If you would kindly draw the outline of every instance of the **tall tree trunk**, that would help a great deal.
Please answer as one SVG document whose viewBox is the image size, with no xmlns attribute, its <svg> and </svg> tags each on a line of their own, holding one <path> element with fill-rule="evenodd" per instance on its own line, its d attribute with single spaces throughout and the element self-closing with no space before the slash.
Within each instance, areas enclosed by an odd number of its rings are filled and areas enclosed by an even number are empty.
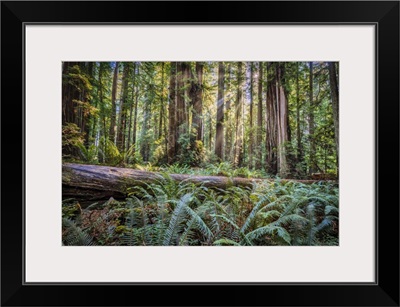
<svg viewBox="0 0 400 307">
<path fill-rule="evenodd" d="M 132 126 L 133 116 L 132 118 L 134 104 L 133 102 L 135 99 L 135 88 L 136 70 L 136 62 L 133 63 L 132 80 L 132 100 L 130 104 L 129 124 L 128 131 L 127 148 L 129 151 L 131 143 L 131 138 Z"/>
<path fill-rule="evenodd" d="M 224 128 L 225 137 L 224 135 L 225 143 L 225 160 L 230 162 L 233 161 L 232 156 L 232 142 L 233 144 L 232 137 L 233 131 L 231 121 L 231 96 L 227 97 L 224 97 L 225 103 L 225 109 L 224 122 L 225 130 Z M 228 61 L 227 68 L 228 66 L 227 72 L 226 89 L 226 93 L 230 94 L 231 86 L 231 82 L 232 64 Z"/>
<path fill-rule="evenodd" d="M 278 134 L 277 136 L 278 142 L 277 146 L 278 150 L 278 172 L 281 178 L 286 178 L 289 173 L 289 167 L 287 159 L 286 145 L 289 140 L 288 127 L 288 102 L 284 88 L 283 80 L 284 78 L 284 68 L 283 64 L 278 64 L 276 73 L 277 73 L 276 83 L 277 111 L 277 130 Z"/>
<path fill-rule="evenodd" d="M 253 135 L 253 114 L 254 110 L 253 105 L 254 104 L 253 97 L 253 92 L 254 72 L 254 66 L 253 62 L 249 62 L 250 68 L 250 101 L 249 128 L 249 142 L 248 146 L 249 164 L 249 168 L 253 169 L 253 148 L 254 144 Z"/>
<path fill-rule="evenodd" d="M 243 138 L 242 140 L 243 132 L 242 120 L 243 98 L 243 63 L 239 61 L 238 66 L 238 72 L 237 76 L 238 82 L 236 102 L 236 114 L 235 119 L 236 125 L 235 142 L 234 161 L 234 165 L 237 166 L 242 165 L 243 159 Z"/>
<path fill-rule="evenodd" d="M 135 101 L 134 110 L 134 118 L 132 136 L 132 144 L 133 148 L 132 155 L 134 156 L 137 147 L 136 142 L 137 136 L 137 125 L 138 109 L 139 89 L 140 85 L 138 81 L 136 81 Z M 136 75 L 139 76 L 140 68 L 139 64 L 137 64 L 136 71 L 137 69 Z"/>
<path fill-rule="evenodd" d="M 273 174 L 277 174 L 278 170 L 277 165 L 277 122 L 276 113 L 277 115 L 276 102 L 275 77 L 273 79 L 268 81 L 266 89 L 266 108 L 265 112 L 266 124 L 266 167 L 268 171 Z M 266 74 L 268 78 L 268 73 L 270 69 L 273 71 L 274 67 L 272 63 L 268 63 Z"/>
<path fill-rule="evenodd" d="M 118 72 L 119 62 L 116 62 L 115 65 L 113 79 L 112 90 L 111 99 L 112 107 L 110 119 L 110 123 L 109 136 L 110 141 L 114 143 L 115 142 L 116 124 L 116 98 L 117 92 Z"/>
<path fill-rule="evenodd" d="M 212 151 L 212 142 L 213 134 L 212 123 L 212 119 L 211 112 L 209 112 L 208 115 L 209 132 L 208 141 L 208 150 L 211 151 Z"/>
<path fill-rule="evenodd" d="M 162 129 L 164 117 L 164 62 L 162 62 L 161 65 L 161 85 L 160 104 L 160 111 L 158 127 L 158 139 L 161 139 L 162 133 Z"/>
<path fill-rule="evenodd" d="M 188 133 L 189 123 L 189 105 L 190 103 L 189 99 L 190 95 L 191 79 L 191 63 L 189 62 L 182 62 L 182 76 L 183 88 L 182 92 L 183 102 L 182 122 L 183 124 L 182 129 L 182 133 L 184 134 Z"/>
<path fill-rule="evenodd" d="M 90 138 L 97 146 L 96 139 L 97 139 L 101 129 L 98 128 L 98 125 L 99 119 L 101 115 L 96 115 L 92 117 L 92 126 L 90 129 Z M 96 87 L 96 93 L 95 97 L 97 97 L 98 99 L 94 99 L 93 101 L 93 105 L 96 109 L 100 109 L 99 103 L 99 94 L 100 96 L 99 83 Z M 95 73 L 97 66 L 98 68 L 97 62 L 94 62 L 92 80 L 96 80 Z M 97 71 L 97 79 L 99 76 L 100 71 L 98 69 Z"/>
<path fill-rule="evenodd" d="M 197 75 L 191 77 L 191 84 L 190 95 L 192 106 L 192 125 L 196 132 L 195 140 L 203 140 L 203 129 L 202 112 L 203 104 L 202 100 L 203 92 L 203 69 L 204 63 L 200 62 L 196 62 L 195 69 Z"/>
<path fill-rule="evenodd" d="M 241 126 L 240 128 L 241 132 L 241 136 L 242 144 L 241 146 L 242 150 L 240 151 L 239 160 L 239 166 L 244 166 L 244 162 L 246 157 L 246 150 L 247 148 L 245 134 L 245 110 L 244 93 L 243 94 L 242 92 L 242 101 L 241 106 L 242 104 L 241 119 Z M 246 83 L 245 78 L 244 76 L 242 83 L 243 83 L 243 92 L 244 92 L 245 86 L 246 88 L 245 81 Z"/>
<path fill-rule="evenodd" d="M 215 153 L 218 158 L 222 161 L 223 159 L 223 155 L 224 133 L 224 73 L 225 75 L 224 67 L 224 63 L 219 61 L 218 68 L 218 83 L 217 106 L 216 130 Z"/>
<path fill-rule="evenodd" d="M 313 90 L 313 64 L 311 61 L 309 64 L 309 74 L 310 72 L 309 79 L 309 104 L 310 102 L 309 108 L 310 106 L 309 115 L 309 126 L 310 148 L 310 162 L 309 173 L 311 174 L 317 171 L 316 162 L 316 146 L 314 136 L 315 123 L 314 122 L 314 111 Z"/>
<path fill-rule="evenodd" d="M 184 80 L 185 68 L 185 64 L 182 62 L 177 62 L 177 68 L 176 81 L 177 85 L 176 102 L 177 100 L 176 107 L 176 125 L 177 129 L 176 142 L 176 154 L 178 155 L 182 154 L 179 141 L 179 138 L 185 134 L 185 129 L 184 125 L 185 121 L 185 101 L 184 97 L 185 93 L 185 84 Z"/>
<path fill-rule="evenodd" d="M 90 111 L 84 111 L 82 126 L 82 130 L 84 133 L 84 139 L 85 137 L 84 144 L 87 149 L 89 147 L 89 143 L 91 131 L 90 122 L 91 117 Z M 90 83 L 93 83 L 94 67 L 94 62 L 88 62 L 86 67 L 87 69 L 86 74 L 87 72 L 88 79 Z M 93 101 L 90 97 L 90 100 L 86 102 L 91 105 L 93 104 Z M 96 117 L 94 117 L 92 121 L 95 122 Z M 93 106 L 96 107 L 96 105 Z"/>
<path fill-rule="evenodd" d="M 331 96 L 332 104 L 333 116 L 335 132 L 335 140 L 336 146 L 337 160 L 338 162 L 339 152 L 339 102 L 338 81 L 336 69 L 336 65 L 333 61 L 328 63 L 329 70 L 330 82 Z"/>
<path fill-rule="evenodd" d="M 144 162 L 146 162 L 150 160 L 150 143 L 149 139 L 150 137 L 149 132 L 152 119 L 151 108 L 154 99 L 155 93 L 155 91 L 154 84 L 150 81 L 146 89 L 147 95 L 148 95 L 146 100 L 145 98 L 144 109 L 144 115 L 142 127 L 141 132 L 141 141 L 140 152 Z"/>
<path fill-rule="evenodd" d="M 64 125 L 67 123 L 75 123 L 75 109 L 76 105 L 75 101 L 79 100 L 79 92 L 76 87 L 71 84 L 70 79 L 72 78 L 70 75 L 71 71 L 73 70 L 75 66 L 78 66 L 79 62 L 65 62 L 64 65 L 62 87 L 62 124 Z"/>
<path fill-rule="evenodd" d="M 259 169 L 262 167 L 262 141 L 263 119 L 263 104 L 262 100 L 263 92 L 263 63 L 259 61 L 258 82 L 258 93 L 257 98 L 258 96 L 257 113 L 257 151 L 256 168 Z"/>
<path fill-rule="evenodd" d="M 127 105 L 128 89 L 129 67 L 130 64 L 126 62 L 123 63 L 124 67 L 123 69 L 122 86 L 122 93 L 120 101 L 120 112 L 119 123 L 117 131 L 117 146 L 121 153 L 125 151 L 125 141 L 126 121 Z"/>
<path fill-rule="evenodd" d="M 87 76 L 87 70 L 85 66 L 85 62 L 65 62 L 63 66 L 62 91 L 62 125 L 70 124 L 74 124 L 79 128 L 79 132 L 85 141 L 85 134 L 87 131 L 87 120 L 89 112 L 88 87 L 86 83 L 82 81 L 82 78 Z M 63 144 L 62 152 L 64 156 L 73 156 L 77 157 L 79 155 L 79 151 L 77 147 L 72 145 Z"/>
<path fill-rule="evenodd" d="M 99 88 L 99 94 L 100 116 L 101 125 L 100 134 L 100 138 L 101 152 L 99 150 L 98 159 L 98 160 L 102 162 L 103 163 L 105 162 L 105 158 L 104 154 L 105 152 L 105 140 L 107 139 L 106 118 L 106 114 L 104 102 L 103 98 L 103 81 L 104 65 L 106 65 L 106 63 L 100 62 L 99 65 L 99 74 L 98 78 Z M 102 151 L 103 154 L 101 154 Z"/>
<path fill-rule="evenodd" d="M 172 163 L 176 160 L 177 128 L 176 130 L 177 124 L 177 116 L 176 112 L 177 102 L 177 94 L 176 96 L 177 91 L 176 87 L 177 87 L 176 77 L 177 73 L 177 62 L 171 62 L 170 65 L 169 95 L 168 119 L 168 126 L 169 130 L 168 135 L 168 145 L 169 143 L 168 152 L 168 163 Z"/>
<path fill-rule="evenodd" d="M 297 146 L 297 161 L 299 164 L 303 162 L 303 150 L 301 134 L 301 129 L 300 108 L 300 98 L 299 77 L 299 62 L 297 62 L 296 71 L 296 126 Z"/>
</svg>

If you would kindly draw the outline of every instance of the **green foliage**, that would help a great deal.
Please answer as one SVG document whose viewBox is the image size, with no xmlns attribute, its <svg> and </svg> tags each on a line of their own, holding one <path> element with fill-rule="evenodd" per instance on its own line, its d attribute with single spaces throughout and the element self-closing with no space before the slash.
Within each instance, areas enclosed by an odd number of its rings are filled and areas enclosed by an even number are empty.
<svg viewBox="0 0 400 307">
<path fill-rule="evenodd" d="M 196 131 L 197 130 L 193 129 L 189 130 L 187 127 L 183 129 L 190 131 L 182 134 L 178 137 L 178 142 L 180 150 L 178 154 L 178 159 L 179 163 L 191 166 L 199 166 L 203 161 L 205 157 L 205 149 L 202 141 L 196 139 Z"/>
<path fill-rule="evenodd" d="M 145 164 L 137 164 L 133 165 L 133 168 L 140 170 L 154 172 L 159 171 L 160 169 L 159 167 L 152 164 L 152 163 L 149 162 Z"/>
<path fill-rule="evenodd" d="M 226 162 L 222 162 L 215 164 L 210 164 L 205 167 L 206 171 L 208 175 L 225 176 L 227 176 L 232 177 L 233 167 L 232 163 L 225 161 Z"/>
<path fill-rule="evenodd" d="M 80 244 L 115 245 L 145 245 L 149 246 L 170 245 L 185 245 L 234 246 L 245 245 L 266 246 L 289 245 L 338 245 L 338 190 L 335 186 L 321 183 L 308 185 L 277 180 L 273 182 L 263 182 L 255 185 L 251 188 L 231 187 L 225 190 L 207 188 L 203 186 L 197 186 L 187 181 L 178 182 L 173 179 L 165 172 L 154 182 L 141 186 L 131 186 L 129 196 L 124 203 L 111 199 L 103 204 L 95 204 L 79 212 L 63 209 L 64 219 L 75 216 L 75 223 L 65 222 L 63 242 L 67 245 L 76 242 Z"/>
<path fill-rule="evenodd" d="M 116 240 L 118 239 L 119 235 L 116 231 L 117 227 L 120 226 L 121 221 L 120 218 L 124 211 L 116 208 L 118 207 L 113 208 L 108 205 L 104 205 L 102 209 L 87 211 L 83 211 L 81 219 L 82 220 L 81 225 L 92 237 L 94 237 L 97 245 L 114 245 Z"/>
<path fill-rule="evenodd" d="M 89 79 L 89 77 L 86 73 L 82 71 L 81 67 L 79 65 L 75 65 L 71 67 L 69 67 L 69 69 L 63 77 L 63 81 L 67 82 L 75 88 L 80 92 L 84 92 L 85 91 L 90 92 L 92 89 L 92 85 Z M 91 97 L 86 97 L 89 98 Z"/>
<path fill-rule="evenodd" d="M 62 126 L 62 146 L 63 158 L 70 158 L 72 153 L 74 149 L 78 148 L 83 145 L 84 141 L 84 133 L 82 133 L 77 125 L 73 123 L 66 123 L 66 124 Z"/>
<path fill-rule="evenodd" d="M 235 168 L 232 163 L 226 161 L 213 164 L 201 164 L 201 167 L 190 167 L 189 165 L 177 163 L 170 165 L 161 167 L 160 170 L 170 173 L 177 174 L 199 175 L 210 176 L 221 176 L 232 177 L 255 178 L 270 178 L 271 176 L 261 170 L 251 170 L 245 167 Z"/>
<path fill-rule="evenodd" d="M 167 162 L 167 154 L 165 150 L 165 145 L 161 144 L 159 143 L 161 142 L 156 142 L 157 147 L 155 148 L 153 158 L 155 164 L 159 165 L 166 164 Z"/>
<path fill-rule="evenodd" d="M 69 219 L 63 217 L 62 222 L 62 244 L 68 246 L 86 246 L 95 245 L 93 242 L 93 238 L 85 231 L 79 227 L 77 225 L 75 222 Z"/>
<path fill-rule="evenodd" d="M 261 171 L 251 170 L 246 167 L 240 167 L 236 169 L 233 172 L 232 176 L 236 177 L 251 178 L 259 178 L 263 177 L 263 175 Z"/>
<path fill-rule="evenodd" d="M 169 225 L 165 233 L 165 236 L 163 241 L 163 245 L 172 245 L 173 241 L 177 241 L 177 236 L 180 229 L 180 226 L 182 226 L 182 216 L 184 215 L 185 211 L 184 209 L 191 200 L 192 196 L 191 194 L 185 194 L 178 202 L 171 216 L 170 220 Z"/>
<path fill-rule="evenodd" d="M 77 202 L 69 203 L 68 200 L 64 200 L 62 206 L 62 214 L 64 218 L 71 219 L 76 219 L 76 217 L 80 214 L 82 210 L 80 204 Z"/>
<path fill-rule="evenodd" d="M 113 142 L 106 138 L 102 137 L 100 140 L 100 147 L 103 148 L 102 152 L 100 153 L 102 160 L 106 161 L 107 164 L 114 165 L 118 164 L 121 160 L 122 158 L 118 148 L 117 147 Z"/>
<path fill-rule="evenodd" d="M 124 166 L 130 164 L 135 164 L 140 159 L 139 154 L 135 152 L 135 145 L 131 145 L 126 151 L 120 151 L 115 143 L 103 137 L 100 140 L 100 148 L 97 152 L 98 156 L 100 156 L 100 161 L 105 161 L 107 165 L 118 166 Z M 93 154 L 95 151 L 93 149 Z"/>
<path fill-rule="evenodd" d="M 98 161 L 98 157 L 100 151 L 101 153 L 101 149 L 100 149 L 93 144 L 92 144 L 86 148 L 83 144 L 77 144 L 77 146 L 79 149 L 80 156 L 81 160 L 87 163 L 96 164 Z"/>
<path fill-rule="evenodd" d="M 176 174 L 193 174 L 195 173 L 194 170 L 187 165 L 182 165 L 177 163 L 171 165 L 162 167 L 162 170 L 165 172 Z"/>
</svg>

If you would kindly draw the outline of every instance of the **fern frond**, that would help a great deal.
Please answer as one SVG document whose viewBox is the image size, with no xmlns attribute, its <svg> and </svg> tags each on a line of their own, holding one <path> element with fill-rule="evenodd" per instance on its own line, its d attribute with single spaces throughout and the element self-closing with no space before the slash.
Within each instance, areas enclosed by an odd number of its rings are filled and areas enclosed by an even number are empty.
<svg viewBox="0 0 400 307">
<path fill-rule="evenodd" d="M 259 210 L 269 202 L 270 202 L 270 199 L 268 195 L 263 196 L 254 207 L 251 212 L 248 216 L 240 231 L 243 233 L 247 232 L 246 231 L 250 226 Z"/>
<path fill-rule="evenodd" d="M 338 219 L 337 218 L 336 216 L 327 216 L 315 227 L 315 231 L 318 232 L 322 231 L 323 230 L 332 225 L 333 221 Z"/>
<path fill-rule="evenodd" d="M 187 204 L 191 201 L 192 195 L 190 194 L 185 194 L 178 202 L 178 203 L 171 217 L 168 229 L 166 230 L 164 239 L 163 244 L 165 246 L 171 245 L 171 243 L 173 239 L 179 224 L 181 221 L 181 217 L 185 211 L 184 209 Z"/>
<path fill-rule="evenodd" d="M 185 245 L 187 245 L 187 240 L 190 235 L 192 231 L 192 228 L 195 223 L 195 220 L 196 219 L 192 218 L 187 222 L 186 227 L 183 233 L 182 234 L 179 239 L 179 244 L 180 246 Z"/>
<path fill-rule="evenodd" d="M 334 206 L 329 205 L 327 206 L 326 206 L 324 211 L 325 215 L 335 214 L 339 214 L 339 212 L 338 208 Z"/>
<path fill-rule="evenodd" d="M 122 236 L 121 241 L 122 245 L 133 246 L 138 246 L 142 245 L 142 241 L 141 239 L 142 235 L 141 233 L 141 229 L 136 228 L 133 228 L 129 229 L 127 233 L 126 233 Z"/>
<path fill-rule="evenodd" d="M 213 245 L 226 246 L 240 246 L 240 244 L 232 240 L 226 238 L 222 238 L 213 242 Z"/>
<path fill-rule="evenodd" d="M 252 241 L 257 240 L 266 235 L 276 235 L 282 239 L 289 244 L 291 243 L 291 237 L 287 230 L 282 227 L 278 226 L 268 225 L 267 226 L 261 227 L 249 233 L 244 237 L 248 239 L 248 240 L 252 242 Z"/>
<path fill-rule="evenodd" d="M 197 224 L 197 229 L 208 239 L 206 240 L 211 240 L 213 236 L 213 234 L 212 232 L 200 216 L 193 210 L 188 206 L 185 206 L 184 209 L 186 212 L 191 218 L 192 219 L 194 219 L 196 226 Z"/>
<path fill-rule="evenodd" d="M 306 210 L 307 218 L 309 222 L 308 226 L 307 243 L 309 246 L 313 245 L 313 244 L 315 240 L 316 229 L 315 226 L 315 205 L 312 203 L 310 203 L 307 207 L 307 212 Z"/>
<path fill-rule="evenodd" d="M 93 241 L 93 239 L 89 234 L 79 227 L 77 226 L 75 222 L 69 219 L 63 217 L 62 222 L 62 227 L 65 229 L 63 233 L 63 238 L 65 245 L 74 246 L 88 246 L 95 245 Z"/>
<path fill-rule="evenodd" d="M 276 221 L 272 224 L 278 226 L 288 224 L 290 225 L 291 224 L 297 223 L 305 225 L 310 221 L 304 217 L 301 216 L 296 214 L 289 214 L 291 215 L 282 216 Z"/>
<path fill-rule="evenodd" d="M 281 202 L 280 203 L 279 199 L 268 204 L 261 209 L 262 210 L 277 210 L 277 211 L 281 210 L 285 208 L 285 204 Z"/>
<path fill-rule="evenodd" d="M 323 197 L 319 196 L 311 196 L 310 198 L 309 196 L 309 201 L 311 201 L 319 203 L 326 205 L 329 205 L 330 204 L 329 200 Z"/>
<path fill-rule="evenodd" d="M 278 218 L 281 214 L 282 213 L 276 210 L 268 210 L 270 211 L 263 212 L 259 212 L 259 214 L 258 214 L 262 219 L 267 221 L 271 219 Z"/>
<path fill-rule="evenodd" d="M 226 216 L 225 215 L 211 214 L 211 216 L 213 216 L 217 218 L 219 218 L 223 221 L 227 223 L 233 227 L 237 229 L 239 229 L 239 227 L 233 220 Z"/>
</svg>

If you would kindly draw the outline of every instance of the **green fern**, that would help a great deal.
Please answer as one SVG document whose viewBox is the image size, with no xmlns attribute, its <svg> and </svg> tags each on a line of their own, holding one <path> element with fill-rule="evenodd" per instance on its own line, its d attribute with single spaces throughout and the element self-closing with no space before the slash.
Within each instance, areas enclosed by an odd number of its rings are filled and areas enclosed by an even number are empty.
<svg viewBox="0 0 400 307">
<path fill-rule="evenodd" d="M 226 238 L 222 238 L 213 242 L 213 245 L 227 246 L 240 246 L 240 244 L 232 240 Z"/>
<path fill-rule="evenodd" d="M 98 158 L 99 150 L 99 149 L 95 144 L 91 144 L 90 146 L 86 148 L 84 145 L 79 143 L 77 146 L 78 147 L 80 156 L 83 161 L 89 163 L 96 163 Z"/>
<path fill-rule="evenodd" d="M 95 245 L 93 241 L 93 239 L 89 234 L 79 227 L 77 226 L 75 222 L 69 219 L 65 218 L 62 219 L 63 235 L 63 243 L 64 245 L 73 246 L 88 246 Z"/>
<path fill-rule="evenodd" d="M 212 240 L 213 236 L 213 234 L 209 227 L 207 225 L 199 215 L 193 210 L 189 207 L 190 206 L 185 205 L 184 209 L 186 213 L 190 216 L 190 218 L 194 220 L 196 228 L 197 229 L 198 229 L 201 233 L 208 241 Z"/>
<path fill-rule="evenodd" d="M 177 234 L 176 234 L 179 228 L 179 224 L 182 222 L 181 218 L 183 215 L 188 202 L 190 202 L 192 198 L 192 194 L 185 194 L 178 202 L 178 203 L 171 217 L 168 229 L 166 230 L 165 235 L 163 242 L 163 245 L 166 246 L 171 245 Z"/>
<path fill-rule="evenodd" d="M 287 230 L 285 228 L 278 226 L 270 225 L 266 225 L 268 226 L 261 227 L 248 233 L 245 237 L 245 238 L 251 242 L 261 239 L 263 236 L 268 235 L 277 236 L 282 239 L 288 244 L 292 243 L 291 242 L 291 237 Z"/>
<path fill-rule="evenodd" d="M 179 244 L 180 246 L 185 245 L 189 245 L 188 242 L 191 238 L 191 236 L 193 232 L 193 227 L 195 223 L 195 218 L 190 218 L 192 219 L 189 219 L 186 225 L 186 227 L 179 239 Z"/>
<path fill-rule="evenodd" d="M 182 245 L 186 246 L 197 245 L 229 246 L 234 245 L 337 245 L 339 207 L 338 202 L 338 189 L 324 185 L 307 185 L 298 183 L 281 181 L 273 182 L 263 182 L 246 188 L 233 186 L 226 189 L 210 188 L 203 185 L 198 186 L 187 180 L 180 182 L 173 180 L 169 174 L 165 173 L 150 183 L 142 183 L 129 189 L 129 197 L 124 204 L 111 199 L 102 205 L 94 204 L 81 212 L 75 222 L 75 227 L 80 234 L 67 239 L 68 232 L 63 226 L 63 244 L 89 244 L 140 245 L 152 246 L 161 245 Z M 100 217 L 90 223 L 80 220 L 91 215 Z M 89 233 L 97 237 L 90 241 Z M 99 234 L 99 229 L 104 232 Z"/>
<path fill-rule="evenodd" d="M 254 207 L 250 214 L 248 216 L 244 224 L 241 229 L 241 232 L 244 234 L 254 220 L 257 214 L 261 208 L 270 202 L 270 198 L 268 194 L 262 197 Z"/>
</svg>

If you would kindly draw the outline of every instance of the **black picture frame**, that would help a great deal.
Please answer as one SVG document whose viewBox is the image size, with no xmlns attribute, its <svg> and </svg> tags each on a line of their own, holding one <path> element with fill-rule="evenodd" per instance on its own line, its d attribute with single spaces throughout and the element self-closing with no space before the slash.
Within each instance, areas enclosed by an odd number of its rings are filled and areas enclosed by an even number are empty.
<svg viewBox="0 0 400 307">
<path fill-rule="evenodd" d="M 399 306 L 399 1 L 300 1 L 212 2 L 98 1 L 41 1 L 2 1 L 1 6 L 1 206 L 1 306 L 123 306 L 127 305 L 160 306 L 212 306 Z M 222 24 L 372 24 L 376 26 L 376 125 L 375 129 L 376 153 L 376 270 L 376 282 L 365 284 L 340 283 L 334 284 L 288 284 L 284 283 L 268 284 L 220 284 L 216 283 L 166 284 L 25 284 L 24 279 L 24 243 L 23 239 L 24 219 L 24 146 L 25 142 L 24 123 L 24 51 L 23 47 L 24 25 L 31 22 L 44 24 L 95 23 L 157 23 L 174 24 L 203 23 Z M 190 12 L 190 19 L 184 15 L 181 11 Z"/>
</svg>

